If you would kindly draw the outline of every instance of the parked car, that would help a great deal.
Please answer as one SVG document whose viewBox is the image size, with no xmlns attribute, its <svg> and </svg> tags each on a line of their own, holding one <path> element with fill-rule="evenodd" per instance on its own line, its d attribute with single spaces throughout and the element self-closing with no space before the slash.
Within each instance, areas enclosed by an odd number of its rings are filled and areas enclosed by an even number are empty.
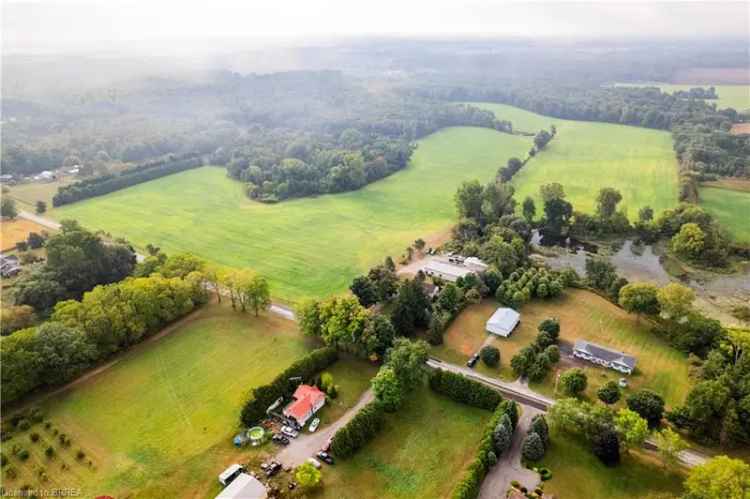
<svg viewBox="0 0 750 499">
<path fill-rule="evenodd" d="M 324 462 L 330 465 L 334 465 L 334 460 L 332 456 L 326 452 L 325 451 L 321 451 L 317 453 L 317 457 Z"/>
<path fill-rule="evenodd" d="M 309 426 L 309 431 L 311 432 L 315 432 L 318 428 L 320 423 L 320 419 L 318 418 L 314 418 Z"/>
<path fill-rule="evenodd" d="M 219 475 L 218 479 L 221 485 L 226 486 L 230 484 L 235 478 L 245 471 L 245 467 L 239 464 L 232 464 L 223 472 Z"/>
<path fill-rule="evenodd" d="M 321 463 L 316 459 L 311 457 L 307 459 L 307 462 L 311 464 L 316 468 L 318 469 L 322 467 Z"/>
<path fill-rule="evenodd" d="M 281 428 L 281 432 L 285 435 L 291 438 L 297 438 L 299 434 L 299 432 L 289 426 L 284 426 Z"/>
<path fill-rule="evenodd" d="M 472 368 L 474 367 L 479 359 L 479 353 L 475 354 L 467 361 L 467 367 Z"/>
<path fill-rule="evenodd" d="M 277 444 L 282 445 L 287 445 L 291 442 L 290 441 L 287 437 L 281 434 L 274 434 L 272 438 L 272 441 Z"/>
<path fill-rule="evenodd" d="M 271 461 L 273 462 L 269 463 L 265 470 L 266 476 L 270 478 L 276 474 L 281 470 L 282 466 L 281 464 L 275 461 Z"/>
<path fill-rule="evenodd" d="M 626 378 L 620 378 L 618 382 L 619 387 L 624 388 L 626 388 L 628 385 Z"/>
</svg>

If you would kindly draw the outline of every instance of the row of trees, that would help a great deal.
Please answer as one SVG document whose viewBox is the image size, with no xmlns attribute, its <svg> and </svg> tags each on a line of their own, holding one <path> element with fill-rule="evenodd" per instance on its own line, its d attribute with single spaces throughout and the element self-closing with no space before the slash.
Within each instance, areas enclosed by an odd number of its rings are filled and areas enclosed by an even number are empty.
<svg viewBox="0 0 750 499">
<path fill-rule="evenodd" d="M 266 416 L 267 409 L 280 397 L 290 397 L 298 385 L 300 377 L 303 381 L 310 380 L 317 374 L 338 360 L 338 351 L 332 347 L 325 347 L 313 351 L 293 363 L 269 383 L 252 389 L 240 413 L 240 419 L 243 425 L 250 427 L 256 424 Z"/>
<path fill-rule="evenodd" d="M 382 428 L 384 421 L 386 412 L 383 404 L 376 399 L 366 405 L 355 414 L 355 416 L 335 433 L 331 441 L 330 449 L 333 454 L 340 458 L 345 458 L 352 455 L 374 437 Z"/>
<path fill-rule="evenodd" d="M 503 400 L 499 393 L 482 384 L 465 377 L 465 376 L 440 369 L 435 369 L 430 372 L 429 379 L 429 385 L 432 390 L 448 397 L 457 402 L 487 410 L 493 410 Z"/>
<path fill-rule="evenodd" d="M 69 300 L 58 303 L 49 321 L 37 327 L 21 330 L 0 341 L 2 360 L 2 396 L 6 402 L 11 402 L 38 388 L 58 385 L 68 381 L 97 362 L 144 339 L 172 321 L 185 315 L 207 299 L 200 275 L 191 275 L 183 279 L 159 276 L 133 278 L 117 283 L 97 287 L 86 293 L 81 301 Z"/>
<path fill-rule="evenodd" d="M 533 382 L 538 382 L 543 380 L 547 375 L 553 365 L 560 361 L 560 352 L 557 344 L 559 337 L 560 327 L 558 319 L 551 318 L 543 320 L 539 325 L 537 337 L 533 343 L 522 348 L 511 360 L 511 367 L 516 375 L 526 377 Z"/>
<path fill-rule="evenodd" d="M 102 195 L 172 174 L 199 167 L 203 165 L 202 157 L 198 154 L 192 153 L 180 156 L 170 155 L 166 158 L 146 163 L 123 171 L 117 174 L 102 175 L 68 185 L 60 187 L 53 198 L 53 206 L 57 207 L 93 197 Z"/>
</svg>

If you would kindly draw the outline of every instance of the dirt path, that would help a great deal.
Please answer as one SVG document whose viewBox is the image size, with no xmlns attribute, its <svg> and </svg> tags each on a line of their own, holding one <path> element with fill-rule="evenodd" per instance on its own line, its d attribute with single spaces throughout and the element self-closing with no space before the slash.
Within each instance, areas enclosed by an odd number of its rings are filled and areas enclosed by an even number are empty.
<svg viewBox="0 0 750 499">
<path fill-rule="evenodd" d="M 51 219 L 39 216 L 23 210 L 20 210 L 18 214 L 19 217 L 29 220 L 47 228 L 54 230 L 59 230 L 61 226 L 59 223 Z"/>
<path fill-rule="evenodd" d="M 314 433 L 310 433 L 305 430 L 302 431 L 297 439 L 291 439 L 291 443 L 280 451 L 276 457 L 279 462 L 286 466 L 295 467 L 303 463 L 310 457 L 314 457 L 315 455 L 336 432 L 340 428 L 350 421 L 361 408 L 372 400 L 374 396 L 371 389 L 367 389 L 363 394 L 355 405 L 347 411 L 336 421 L 330 425 L 320 429 Z"/>
<path fill-rule="evenodd" d="M 513 436 L 511 447 L 489 471 L 481 486 L 479 499 L 502 499 L 514 479 L 529 490 L 533 490 L 540 482 L 539 475 L 535 472 L 524 467 L 521 461 L 521 445 L 531 423 L 531 418 L 543 412 L 528 406 L 523 406 L 523 411 Z"/>
</svg>

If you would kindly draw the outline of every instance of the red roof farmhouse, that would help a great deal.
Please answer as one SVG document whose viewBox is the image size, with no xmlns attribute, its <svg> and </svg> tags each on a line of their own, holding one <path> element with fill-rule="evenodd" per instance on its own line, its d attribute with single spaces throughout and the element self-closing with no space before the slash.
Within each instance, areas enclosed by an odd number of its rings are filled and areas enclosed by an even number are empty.
<svg viewBox="0 0 750 499">
<path fill-rule="evenodd" d="M 300 426 L 304 426 L 307 420 L 325 404 L 326 394 L 314 386 L 301 384 L 303 385 L 298 386 L 293 395 L 294 401 L 289 404 L 282 412 L 286 417 L 293 418 Z"/>
</svg>

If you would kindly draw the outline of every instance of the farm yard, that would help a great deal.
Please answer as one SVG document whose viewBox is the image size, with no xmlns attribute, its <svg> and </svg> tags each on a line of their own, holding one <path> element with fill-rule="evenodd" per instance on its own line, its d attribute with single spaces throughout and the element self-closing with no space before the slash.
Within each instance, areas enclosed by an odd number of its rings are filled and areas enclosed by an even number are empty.
<svg viewBox="0 0 750 499">
<path fill-rule="evenodd" d="M 480 362 L 476 369 L 486 374 L 492 374 L 510 381 L 514 378 L 509 361 L 521 348 L 533 342 L 537 334 L 537 326 L 544 319 L 554 317 L 559 318 L 561 327 L 560 338 L 562 344 L 571 347 L 576 339 L 584 339 L 631 354 L 637 358 L 636 372 L 628 378 L 631 390 L 647 388 L 663 395 L 667 405 L 682 404 L 689 389 L 688 366 L 685 355 L 671 347 L 665 340 L 651 333 L 648 324 L 595 294 L 583 290 L 569 289 L 559 298 L 545 301 L 537 300 L 523 305 L 520 311 L 521 321 L 509 338 L 491 337 L 489 344 L 497 347 L 501 354 L 501 366 L 499 371 L 489 369 Z M 433 355 L 449 362 L 464 364 L 471 354 L 479 350 L 489 334 L 484 331 L 485 322 L 499 305 L 493 299 L 467 308 L 450 326 L 444 337 L 444 344 L 432 350 Z M 583 363 L 582 368 L 587 372 L 589 383 L 586 393 L 591 399 L 596 399 L 596 390 L 608 381 L 619 379 L 622 375 L 614 371 Z M 547 395 L 553 395 L 554 372 L 541 384 L 532 384 L 532 388 Z M 569 368 L 564 359 L 558 365 L 559 369 Z"/>
<path fill-rule="evenodd" d="M 551 469 L 553 473 L 552 479 L 546 482 L 544 486 L 545 491 L 560 499 L 575 499 L 583 497 L 617 499 L 628 499 L 636 497 L 658 497 L 654 494 L 669 494 L 669 497 L 681 494 L 683 476 L 664 470 L 653 458 L 640 451 L 624 458 L 618 467 L 607 467 L 592 454 L 587 443 L 579 441 L 573 437 L 553 431 L 551 446 L 540 465 Z"/>
<path fill-rule="evenodd" d="M 723 225 L 738 242 L 750 243 L 750 223 L 748 223 L 748 213 L 750 213 L 750 192 L 722 187 L 704 187 L 700 188 L 700 204 Z"/>
<path fill-rule="evenodd" d="M 516 130 L 535 132 L 556 125 L 557 135 L 544 150 L 529 161 L 513 178 L 512 183 L 516 188 L 516 199 L 521 201 L 527 196 L 534 198 L 537 207 L 541 206 L 539 186 L 556 181 L 562 184 L 568 199 L 578 211 L 594 213 L 596 195 L 602 187 L 618 188 L 623 197 L 620 208 L 625 210 L 631 220 L 636 219 L 639 208 L 649 205 L 658 213 L 677 204 L 678 169 L 669 132 L 612 124 L 564 120 L 543 116 L 506 105 L 490 103 L 471 103 L 477 106 L 493 111 L 498 118 L 510 120 Z M 541 215 L 539 207 L 536 215 Z"/>
<path fill-rule="evenodd" d="M 71 472 L 50 470 L 61 465 L 59 459 L 51 462 L 49 474 L 55 484 L 79 487 L 87 497 L 105 493 L 119 497 L 137 492 L 137 497 L 195 497 L 195 491 L 213 485 L 207 478 L 215 476 L 227 463 L 237 459 L 240 452 L 231 447 L 231 438 L 237 427 L 239 410 L 250 388 L 267 382 L 311 348 L 309 341 L 301 336 L 294 323 L 269 315 L 258 318 L 234 312 L 226 305 L 210 305 L 194 313 L 168 335 L 135 347 L 104 372 L 40 403 L 46 418 L 60 431 L 73 438 L 70 454 L 77 448 L 85 449 L 95 468 L 79 470 L 71 465 Z M 357 399 L 359 394 L 343 394 L 348 388 L 367 384 L 342 380 L 342 404 L 350 398 Z M 357 372 L 354 368 L 334 366 L 337 372 Z"/>
<path fill-rule="evenodd" d="M 1 244 L 0 251 L 7 251 L 15 248 L 17 242 L 26 241 L 30 232 L 35 232 L 39 234 L 44 231 L 50 230 L 32 221 L 20 218 L 12 220 L 3 220 L 0 224 L 0 240 Z"/>
<path fill-rule="evenodd" d="M 462 181 L 477 178 L 490 181 L 499 166 L 513 156 L 522 157 L 530 147 L 530 139 L 480 128 L 457 127 L 442 130 L 420 141 L 408 168 L 354 192 L 288 201 L 274 205 L 257 203 L 246 198 L 243 185 L 227 178 L 224 168 L 206 167 L 169 176 L 107 195 L 52 210 L 50 215 L 58 219 L 73 218 L 89 229 L 107 231 L 115 237 L 124 237 L 140 248 L 151 242 L 169 253 L 188 251 L 216 263 L 232 267 L 250 267 L 267 276 L 271 284 L 273 297 L 291 301 L 345 291 L 353 278 L 388 255 L 398 256 L 414 239 L 445 231 L 455 222 L 454 192 Z"/>
<path fill-rule="evenodd" d="M 422 497 L 448 497 L 455 481 L 445 480 L 445 476 L 458 477 L 467 464 L 474 458 L 482 427 L 491 416 L 490 412 L 460 404 L 438 395 L 426 387 L 413 393 L 397 413 L 388 417 L 384 427 L 373 440 L 361 449 L 352 458 L 337 461 L 336 465 L 323 470 L 323 489 L 312 497 L 319 498 L 366 499 L 388 499 Z"/>
</svg>

